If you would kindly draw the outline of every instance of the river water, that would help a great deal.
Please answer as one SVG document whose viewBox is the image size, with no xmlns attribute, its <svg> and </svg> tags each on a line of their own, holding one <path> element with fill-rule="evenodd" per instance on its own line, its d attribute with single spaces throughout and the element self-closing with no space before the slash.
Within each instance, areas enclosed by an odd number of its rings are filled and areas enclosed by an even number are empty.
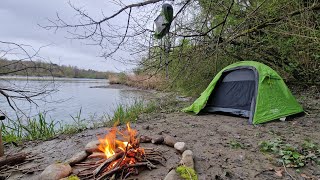
<svg viewBox="0 0 320 180">
<path fill-rule="evenodd" d="M 109 86 L 108 80 L 102 79 L 85 79 L 63 78 L 55 78 L 54 82 L 42 79 L 31 79 L 27 80 L 23 78 L 9 79 L 5 79 L 1 78 L 0 85 L 2 86 L 30 87 L 36 88 L 46 86 L 49 88 L 55 87 L 58 91 L 50 94 L 50 95 L 35 101 L 37 105 L 24 101 L 16 101 L 18 107 L 28 116 L 33 116 L 41 112 L 46 112 L 46 118 L 47 118 L 64 123 L 72 123 L 73 121 L 71 116 L 75 117 L 81 111 L 81 119 L 87 119 L 94 120 L 95 118 L 99 118 L 105 115 L 112 115 L 113 112 L 117 105 L 122 104 L 129 105 L 135 101 L 144 99 L 145 96 L 149 96 L 151 94 L 145 91 L 131 90 L 127 88 L 123 89 L 115 88 L 97 88 L 97 86 Z M 1 111 L 5 112 L 9 117 L 14 119 L 16 117 L 15 113 L 7 103 L 5 98 L 1 96 L 0 99 Z"/>
</svg>

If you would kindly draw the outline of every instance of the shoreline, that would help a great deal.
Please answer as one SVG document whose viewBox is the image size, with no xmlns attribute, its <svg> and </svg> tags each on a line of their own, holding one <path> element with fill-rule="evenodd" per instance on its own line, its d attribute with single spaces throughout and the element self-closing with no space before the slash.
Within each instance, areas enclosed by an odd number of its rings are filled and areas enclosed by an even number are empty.
<svg viewBox="0 0 320 180">
<path fill-rule="evenodd" d="M 100 88 L 115 89 L 131 91 L 141 91 L 149 93 L 153 93 L 168 94 L 167 92 L 160 91 L 155 89 L 150 89 L 142 87 L 132 86 L 125 84 L 110 84 L 110 83 L 107 85 L 95 86 L 91 86 L 88 88 Z M 170 92 L 168 93 L 170 94 Z"/>
<path fill-rule="evenodd" d="M 5 80 L 22 80 L 39 81 L 70 81 L 74 80 L 78 81 L 83 80 L 105 80 L 109 82 L 109 80 L 105 78 L 85 78 L 67 77 L 63 77 L 45 76 L 0 76 L 0 79 Z"/>
<path fill-rule="evenodd" d="M 319 115 L 313 117 L 307 116 L 296 118 L 290 121 L 281 122 L 279 121 L 273 121 L 258 127 L 247 124 L 247 119 L 243 118 L 214 114 L 203 116 L 195 116 L 179 112 L 172 113 L 163 113 L 149 114 L 139 117 L 136 123 L 132 123 L 132 128 L 136 129 L 141 134 L 149 136 L 169 134 L 178 140 L 186 143 L 188 148 L 194 152 L 195 168 L 200 179 L 210 179 L 213 177 L 227 178 L 225 171 L 231 176 L 236 179 L 271 179 L 279 178 L 274 171 L 282 167 L 274 164 L 275 160 L 271 154 L 267 156 L 263 153 L 259 151 L 259 142 L 273 140 L 281 137 L 285 138 L 286 143 L 300 146 L 307 138 L 315 140 L 320 138 L 320 133 L 316 130 L 320 128 Z M 102 128 L 90 129 L 71 135 L 62 134 L 50 140 L 44 141 L 34 141 L 26 142 L 18 148 L 11 146 L 6 148 L 6 152 L 20 152 L 20 148 L 24 152 L 31 152 L 34 154 L 40 154 L 44 157 L 35 163 L 37 167 L 44 168 L 55 162 L 63 162 L 74 154 L 83 149 L 88 142 L 96 140 L 98 135 L 103 136 L 107 132 L 103 126 Z M 164 166 L 159 166 L 159 168 L 151 171 L 144 171 L 139 174 L 139 178 L 144 179 L 157 180 L 168 172 L 171 166 L 179 163 L 179 157 L 176 152 L 161 146 L 157 146 L 142 143 L 140 147 L 155 147 L 166 152 L 165 157 L 171 160 Z M 304 173 L 311 177 L 320 177 L 319 166 L 312 164 L 308 164 L 298 172 L 293 168 L 287 168 L 287 171 L 296 178 L 300 178 L 300 173 Z M 34 179 L 42 172 L 39 171 L 32 174 L 22 176 L 27 179 Z M 15 174 L 12 178 L 17 177 L 22 174 Z M 296 129 L 293 135 L 291 128 Z"/>
<path fill-rule="evenodd" d="M 295 118 L 288 121 L 273 121 L 257 126 L 249 125 L 246 118 L 235 117 L 218 114 L 209 114 L 200 116 L 196 116 L 185 113 L 177 112 L 183 102 L 178 103 L 168 102 L 176 110 L 170 110 L 168 105 L 161 106 L 160 111 L 148 113 L 143 113 L 139 115 L 136 122 L 132 123 L 132 127 L 138 130 L 141 135 L 151 136 L 168 134 L 186 143 L 188 148 L 194 152 L 195 168 L 200 179 L 211 179 L 215 177 L 227 180 L 230 176 L 234 179 L 266 179 L 289 178 L 284 172 L 280 178 L 276 172 L 284 166 L 277 164 L 277 158 L 271 154 L 267 154 L 260 152 L 260 143 L 264 141 L 271 142 L 280 138 L 287 144 L 290 144 L 301 148 L 308 138 L 312 143 L 320 145 L 317 139 L 320 139 L 320 133 L 318 130 L 320 127 L 320 115 L 317 106 L 319 100 L 313 98 L 319 96 L 317 89 L 311 88 L 304 90 L 297 88 L 293 91 L 298 100 L 309 113 L 304 116 Z M 4 151 L 13 153 L 22 151 L 42 154 L 43 158 L 34 164 L 38 167 L 44 168 L 53 163 L 58 161 L 62 162 L 70 157 L 85 146 L 89 142 L 95 140 L 99 134 L 106 134 L 105 127 L 89 129 L 71 135 L 65 134 L 61 134 L 49 140 L 43 141 L 28 141 L 17 147 L 7 144 Z M 310 177 L 320 178 L 319 164 L 310 163 L 296 171 L 296 168 L 287 168 L 286 171 L 296 178 L 301 178 L 301 174 L 305 174 Z M 166 174 L 172 164 L 169 164 L 154 171 L 144 171 L 139 175 L 139 179 L 146 179 L 157 180 Z M 178 156 L 174 156 L 175 151 L 166 151 L 166 158 L 170 159 L 174 164 L 179 162 Z M 34 179 L 42 172 L 40 171 L 30 175 L 23 175 L 24 178 Z M 128 88 L 128 86 L 122 85 L 113 85 L 108 87 Z M 22 175 L 18 173 L 11 178 Z M 146 147 L 144 143 L 140 146 Z"/>
<path fill-rule="evenodd" d="M 122 84 L 109 84 L 107 85 L 95 86 L 91 86 L 88 88 L 102 88 L 115 89 L 119 89 L 132 90 L 139 89 L 137 88 Z"/>
</svg>

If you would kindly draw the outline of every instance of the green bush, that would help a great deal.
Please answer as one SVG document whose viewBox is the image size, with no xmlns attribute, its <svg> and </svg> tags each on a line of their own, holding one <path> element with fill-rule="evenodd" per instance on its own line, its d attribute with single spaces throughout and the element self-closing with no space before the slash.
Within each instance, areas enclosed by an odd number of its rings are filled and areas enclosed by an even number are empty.
<svg viewBox="0 0 320 180">
<path fill-rule="evenodd" d="M 277 159 L 278 162 L 286 166 L 287 167 L 294 167 L 296 168 L 305 166 L 307 162 L 314 162 L 319 165 L 320 159 L 320 146 L 310 141 L 305 141 L 301 146 L 295 147 L 293 145 L 286 143 L 282 140 L 278 138 L 271 140 L 267 141 L 263 141 L 259 143 L 260 151 L 267 153 L 269 153 L 274 154 Z"/>
</svg>

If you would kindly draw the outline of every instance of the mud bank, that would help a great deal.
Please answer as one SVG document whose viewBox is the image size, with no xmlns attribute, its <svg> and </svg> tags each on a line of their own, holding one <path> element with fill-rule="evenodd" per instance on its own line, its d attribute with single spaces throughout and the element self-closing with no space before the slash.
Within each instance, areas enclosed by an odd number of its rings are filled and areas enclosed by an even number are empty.
<svg viewBox="0 0 320 180">
<path fill-rule="evenodd" d="M 194 154 L 195 168 L 199 176 L 199 180 L 223 179 L 291 179 L 290 175 L 297 179 L 307 179 L 306 176 L 315 179 L 320 179 L 320 166 L 313 163 L 298 169 L 292 168 L 286 168 L 287 172 L 284 170 L 283 166 L 275 163 L 273 155 L 261 153 L 259 146 L 259 142 L 279 138 L 292 145 L 301 145 L 306 139 L 310 139 L 315 143 L 320 144 L 320 117 L 319 100 L 320 95 L 317 87 L 312 87 L 307 89 L 295 89 L 294 93 L 307 112 L 304 116 L 295 118 L 289 121 L 275 121 L 257 126 L 249 125 L 247 119 L 223 115 L 211 114 L 196 116 L 180 112 L 168 113 L 145 114 L 140 116 L 135 124 L 131 124 L 133 128 L 137 129 L 140 135 L 146 135 L 150 136 L 163 133 L 173 136 L 179 141 L 183 141 L 187 144 L 187 148 L 192 150 Z M 5 175 L 10 179 L 36 179 L 43 169 L 49 165 L 56 162 L 62 162 L 83 149 L 88 142 L 97 139 L 97 136 L 103 136 L 106 132 L 105 128 L 86 130 L 80 133 L 72 135 L 61 135 L 51 140 L 46 141 L 26 142 L 18 147 L 11 145 L 6 145 L 5 150 L 7 154 L 18 152 L 26 152 L 34 154 L 41 158 L 33 161 L 18 168 L 27 168 L 34 167 L 39 170 L 32 174 L 13 173 L 8 175 L 4 172 L 0 173 L 0 177 Z M 163 179 L 170 169 L 179 163 L 181 155 L 173 149 L 163 145 L 141 144 L 142 147 L 152 147 L 156 148 L 162 152 L 168 161 L 164 166 L 158 165 L 158 169 L 150 171 L 144 171 L 136 178 L 144 180 L 156 180 Z M 234 148 L 234 142 L 242 146 Z M 282 172 L 280 177 L 276 172 Z"/>
<path fill-rule="evenodd" d="M 277 178 L 289 179 L 290 177 L 284 173 L 282 177 L 275 175 L 275 169 L 279 168 L 271 161 L 269 156 L 265 155 L 259 151 L 258 143 L 263 140 L 267 140 L 279 137 L 285 139 L 287 143 L 294 144 L 300 144 L 306 139 L 312 139 L 319 143 L 320 135 L 320 117 L 318 114 L 295 118 L 294 120 L 282 122 L 277 121 L 257 126 L 248 125 L 247 120 L 243 118 L 233 117 L 221 115 L 211 115 L 194 116 L 183 113 L 161 114 L 154 115 L 146 115 L 140 118 L 133 127 L 137 129 L 140 134 L 148 135 L 152 135 L 164 133 L 175 136 L 177 140 L 186 142 L 188 148 L 194 152 L 195 158 L 195 168 L 197 171 L 200 179 L 273 179 Z M 5 149 L 7 153 L 22 152 L 30 152 L 42 158 L 25 165 L 22 168 L 34 166 L 40 170 L 55 162 L 61 162 L 69 158 L 75 153 L 81 150 L 90 141 L 95 140 L 98 136 L 102 136 L 105 132 L 104 127 L 99 129 L 87 130 L 71 136 L 63 135 L 51 140 L 42 142 L 27 142 L 22 146 L 18 148 L 10 146 Z M 161 145 L 155 148 L 160 149 L 168 160 L 166 166 L 157 166 L 160 168 L 150 171 L 145 171 L 136 178 L 141 179 L 160 179 L 164 178 L 169 169 L 178 163 L 180 156 L 174 149 Z M 294 169 L 288 168 L 288 173 L 300 180 L 302 172 L 311 177 L 320 178 L 320 167 L 316 165 L 307 165 L 301 169 L 299 173 Z M 36 179 L 41 170 L 31 175 L 14 173 L 8 179 Z M 230 143 L 235 141 L 245 145 L 245 148 L 231 148 Z M 155 146 L 151 144 L 141 144 L 146 147 Z"/>
</svg>

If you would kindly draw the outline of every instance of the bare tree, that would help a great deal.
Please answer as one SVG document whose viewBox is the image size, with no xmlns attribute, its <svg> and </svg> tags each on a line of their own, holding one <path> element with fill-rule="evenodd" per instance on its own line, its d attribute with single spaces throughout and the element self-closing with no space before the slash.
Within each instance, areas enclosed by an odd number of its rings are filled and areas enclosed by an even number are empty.
<svg viewBox="0 0 320 180">
<path fill-rule="evenodd" d="M 103 51 L 102 56 L 108 59 L 113 59 L 128 64 L 135 63 L 150 71 L 152 75 L 162 71 L 170 64 L 176 73 L 171 79 L 174 80 L 181 77 L 188 78 L 180 75 L 189 73 L 191 79 L 205 64 L 209 67 L 215 67 L 214 73 L 227 64 L 233 61 L 249 59 L 258 60 L 284 71 L 282 66 L 291 67 L 289 60 L 283 57 L 281 61 L 275 60 L 281 58 L 270 40 L 266 46 L 266 39 L 278 37 L 279 29 L 286 29 L 281 25 L 285 22 L 287 26 L 295 26 L 302 21 L 298 16 L 309 17 L 320 9 L 320 4 L 316 1 L 304 4 L 299 1 L 286 1 L 268 5 L 265 0 L 257 1 L 239 1 L 189 0 L 174 0 L 175 9 L 174 22 L 171 28 L 169 50 L 171 58 L 167 63 L 162 61 L 165 49 L 160 40 L 155 40 L 152 36 L 154 32 L 152 24 L 158 14 L 164 1 L 160 0 L 149 0 L 126 4 L 120 0 L 110 1 L 120 7 L 114 13 L 106 15 L 102 12 L 100 18 L 96 19 L 84 10 L 70 3 L 70 7 L 77 13 L 78 21 L 68 22 L 58 14 L 55 20 L 49 19 L 50 24 L 42 26 L 49 30 L 65 30 L 69 32 L 72 39 L 85 40 L 91 45 L 98 45 Z M 311 32 L 309 25 L 304 25 L 299 33 Z M 314 35 L 298 36 L 304 40 L 319 38 Z M 297 34 L 286 33 L 286 36 L 297 36 Z M 187 45 L 192 46 L 192 50 L 185 50 Z M 116 52 L 125 55 L 116 57 Z M 304 64 L 298 65 L 307 70 Z M 204 76 L 212 77 L 212 73 Z M 232 60 L 222 61 L 227 58 Z"/>
<path fill-rule="evenodd" d="M 3 100 L 1 103 L 6 103 L 12 109 L 19 112 L 24 113 L 16 102 L 21 101 L 26 101 L 32 104 L 38 105 L 35 100 L 44 98 L 46 96 L 51 95 L 49 94 L 56 91 L 54 83 L 54 79 L 52 75 L 49 82 L 39 86 L 35 86 L 29 83 L 29 75 L 41 70 L 46 72 L 50 78 L 52 68 L 48 67 L 43 67 L 38 65 L 34 60 L 44 60 L 39 56 L 39 52 L 42 47 L 38 49 L 33 49 L 31 46 L 17 43 L 4 41 L 0 41 L 0 61 L 1 59 L 0 68 L 0 95 Z M 17 73 L 22 74 L 26 81 L 22 81 L 25 83 L 17 83 L 11 76 L 17 74 Z M 5 61 L 5 59 L 15 59 L 10 61 Z M 2 108 L 0 112 L 6 115 Z"/>
</svg>

